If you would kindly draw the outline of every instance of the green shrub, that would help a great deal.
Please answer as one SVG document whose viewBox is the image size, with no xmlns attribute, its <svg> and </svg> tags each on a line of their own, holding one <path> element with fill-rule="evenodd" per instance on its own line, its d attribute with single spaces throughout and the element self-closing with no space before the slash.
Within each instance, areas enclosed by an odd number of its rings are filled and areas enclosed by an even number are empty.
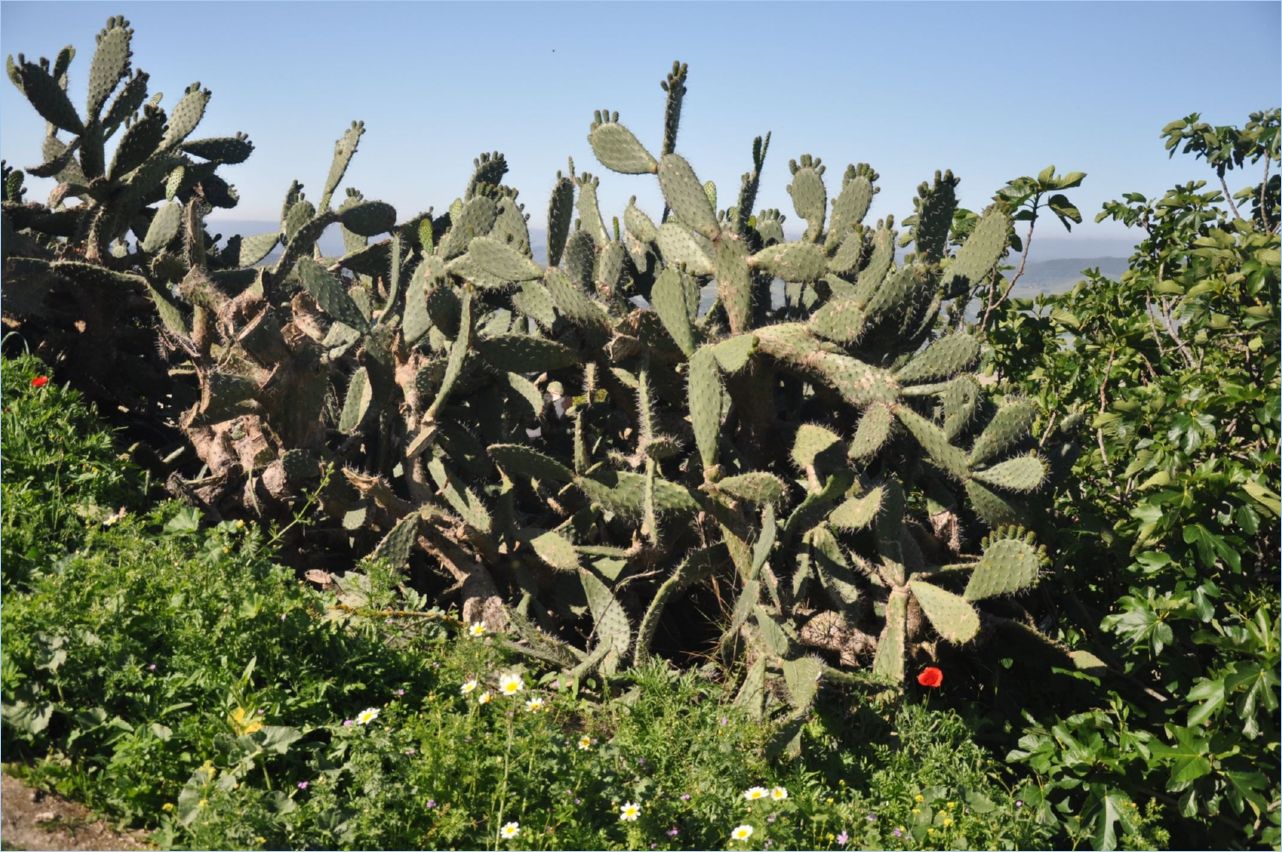
<svg viewBox="0 0 1282 852">
<path fill-rule="evenodd" d="M 1276 848 L 1279 843 L 1279 553 L 1279 461 L 1280 413 L 1278 177 L 1279 110 L 1253 114 L 1243 127 L 1211 127 L 1194 115 L 1165 127 L 1166 148 L 1204 157 L 1219 177 L 1264 160 L 1263 178 L 1231 196 L 1193 181 L 1152 200 L 1132 192 L 1098 214 L 1144 230 L 1145 236 L 1119 282 L 1092 274 L 1071 293 L 1006 310 L 993 333 L 998 366 L 1010 389 L 1037 398 L 1046 421 L 1072 411 L 1086 414 L 1079 456 L 1060 460 L 1071 472 L 1060 485 L 1051 524 L 1064 602 L 1062 633 L 1099 657 L 1092 673 L 1079 674 L 1093 686 L 1091 706 L 1078 713 L 1042 706 L 1013 755 L 1045 777 L 1071 836 L 1104 849 L 1131 839 L 1130 802 L 1157 800 L 1176 843 L 1209 848 Z"/>
</svg>

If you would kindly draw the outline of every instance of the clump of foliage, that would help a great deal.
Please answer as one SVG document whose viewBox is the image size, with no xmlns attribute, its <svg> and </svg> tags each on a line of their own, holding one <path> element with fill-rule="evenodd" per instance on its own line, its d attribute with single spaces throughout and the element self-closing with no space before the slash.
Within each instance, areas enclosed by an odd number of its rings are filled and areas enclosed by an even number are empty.
<svg viewBox="0 0 1282 852">
<path fill-rule="evenodd" d="M 1195 114 L 1163 128 L 1167 149 L 1205 159 L 1220 178 L 1222 191 L 1191 181 L 1154 200 L 1134 192 L 1106 205 L 1098 216 L 1143 229 L 1144 236 L 1119 282 L 1092 275 L 1068 295 L 1012 306 L 991 332 L 998 367 L 1009 388 L 1036 400 L 1045 421 L 1076 411 L 1087 414 L 1080 453 L 1058 489 L 1052 523 L 1070 635 L 1088 642 L 1100 658 L 1100 704 L 1088 711 L 1030 727 L 1015 755 L 1052 781 L 1053 798 L 1064 812 L 1080 814 L 1078 833 L 1105 849 L 1131 829 L 1127 801 L 1154 796 L 1165 803 L 1173 831 L 1192 845 L 1245 847 L 1278 846 L 1279 493 L 1279 177 L 1279 110 L 1252 114 L 1243 127 L 1210 127 Z M 1262 168 L 1262 178 L 1230 196 L 1224 175 L 1252 165 Z"/>
<path fill-rule="evenodd" d="M 1000 762 L 974 744 L 957 716 L 913 704 L 853 718 L 833 710 L 814 720 L 802 760 L 782 765 L 766 757 L 771 732 L 733 704 L 725 685 L 656 662 L 638 669 L 632 687 L 611 695 L 557 687 L 557 671 L 524 663 L 499 635 L 481 635 L 397 588 L 398 576 L 375 562 L 329 580 L 321 592 L 301 584 L 274 562 L 268 536 L 235 521 L 202 528 L 193 512 L 173 501 L 149 507 L 136 469 L 119 465 L 129 487 L 110 490 L 129 510 L 56 530 L 68 551 L 32 557 L 23 586 L 5 579 L 3 694 L 5 754 L 27 762 L 25 776 L 150 831 L 161 848 L 722 848 L 741 824 L 754 828 L 746 848 L 838 848 L 844 844 L 890 848 L 1021 847 L 1048 846 L 1055 830 L 1031 805 L 1034 789 L 1010 789 Z M 57 446 L 109 446 L 110 438 L 74 390 L 30 386 L 42 365 L 26 357 L 4 365 L 5 463 L 26 470 Z M 38 534 L 54 516 L 81 518 L 75 508 L 102 498 L 110 473 L 51 478 L 41 496 L 44 513 L 10 513 L 11 497 L 30 487 L 22 478 L 3 481 L 6 520 L 15 534 Z M 620 819 L 626 803 L 639 805 L 637 820 Z M 744 792 L 760 785 L 766 794 L 750 801 Z M 502 826 L 515 823 L 515 836 L 502 838 Z M 503 694 L 514 675 L 522 689 Z"/>
<path fill-rule="evenodd" d="M 78 393 L 51 380 L 48 369 L 33 357 L 5 363 L 3 409 L 0 415 L 0 430 L 5 435 L 1 463 L 4 485 L 4 510 L 0 528 L 0 567 L 6 592 L 23 588 L 32 569 L 66 552 L 76 542 L 86 540 L 126 509 L 137 506 L 139 478 L 135 469 L 122 463 L 122 454 L 111 433 L 99 427 L 97 419 L 82 405 L 64 405 L 66 400 L 78 398 Z M 61 499 L 68 492 L 75 492 L 75 500 Z"/>
<path fill-rule="evenodd" d="M 480 156 L 465 192 L 440 217 L 427 212 L 398 223 L 395 209 L 354 192 L 330 206 L 364 129 L 358 122 L 341 138 L 317 204 L 291 186 L 276 232 L 217 245 L 204 229 L 214 166 L 249 156 L 244 138 L 186 142 L 209 94 L 192 87 L 169 118 L 141 101 L 105 177 L 94 169 L 96 94 L 86 121 L 63 116 L 68 52 L 51 72 L 19 58 L 13 79 L 46 118 L 61 184 L 47 205 L 5 203 L 6 227 L 18 237 L 5 271 L 40 306 L 58 302 L 56 286 L 111 287 L 149 299 L 158 335 L 178 375 L 169 410 L 207 470 L 199 481 L 170 484 L 214 511 L 283 521 L 324 477 L 312 527 L 326 543 L 453 581 L 467 621 L 516 632 L 526 654 L 561 665 L 569 679 L 612 674 L 661 650 L 679 661 L 710 653 L 738 666 L 741 704 L 759 719 L 779 705 L 799 730 L 822 679 L 903 683 L 917 667 L 937 661 L 941 645 L 969 648 L 993 638 L 1036 644 L 1050 660 L 1072 667 L 1068 651 L 1039 634 L 1022 602 L 1044 574 L 1046 555 L 1023 526 L 1048 476 L 1025 401 L 991 404 L 974 377 L 980 345 L 953 323 L 1008 249 L 1017 199 L 1004 191 L 981 216 L 958 210 L 951 172 L 921 185 L 903 237 L 915 250 L 897 263 L 894 219 L 864 224 L 879 176 L 866 163 L 846 168 L 830 200 L 823 163 L 807 154 L 790 163 L 792 205 L 807 227 L 801 240 L 786 241 L 778 210 L 752 212 L 770 138 L 757 138 L 736 200 L 725 209 L 675 148 L 687 71 L 678 63 L 667 77 L 664 135 L 656 156 L 609 112 L 598 112 L 588 134 L 597 159 L 612 172 L 657 177 L 667 206 L 657 221 L 631 204 L 610 228 L 597 203 L 598 178 L 574 170 L 556 179 L 549 206 L 549 263 L 534 261 L 524 211 L 499 153 Z M 127 22 L 111 19 L 90 68 L 93 91 L 129 88 Z M 315 241 L 332 224 L 342 228 L 346 254 L 320 258 Z M 1064 188 L 1081 179 L 1049 174 L 1036 184 Z M 80 149 L 85 187 L 63 160 Z M 68 234 L 49 223 L 76 216 L 83 227 Z M 1048 202 L 1061 216 L 1076 213 L 1058 194 Z M 89 198 L 67 214 L 66 198 Z M 258 265 L 280 244 L 274 264 Z"/>
</svg>

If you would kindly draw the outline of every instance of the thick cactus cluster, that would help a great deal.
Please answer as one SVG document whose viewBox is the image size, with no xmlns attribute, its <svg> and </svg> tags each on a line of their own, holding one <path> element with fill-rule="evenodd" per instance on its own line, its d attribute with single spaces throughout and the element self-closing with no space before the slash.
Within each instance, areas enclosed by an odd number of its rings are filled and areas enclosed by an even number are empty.
<svg viewBox="0 0 1282 852">
<path fill-rule="evenodd" d="M 499 153 L 480 156 L 463 195 L 438 216 L 426 212 L 398 223 L 394 209 L 350 189 L 332 205 L 364 128 L 357 122 L 342 136 L 316 205 L 294 184 L 283 203 L 279 231 L 215 244 L 202 227 L 209 205 L 235 198 L 212 170 L 249 155 L 244 137 L 186 141 L 209 93 L 193 87 L 169 116 L 142 102 L 135 74 L 104 119 L 105 94 L 128 73 L 128 29 L 113 20 L 100 38 L 85 120 L 65 100 L 66 56 L 52 70 L 18 59 L 9 72 L 51 126 L 48 172 L 63 182 L 47 206 L 5 196 L 5 234 L 87 246 L 82 260 L 42 260 L 33 246 L 6 256 L 6 277 L 105 278 L 104 284 L 151 298 L 159 333 L 197 390 L 180 423 L 209 472 L 190 488 L 200 499 L 272 517 L 319 488 L 318 526 L 402 568 L 439 572 L 453 582 L 466 618 L 506 632 L 514 647 L 563 667 L 571 677 L 613 673 L 656 654 L 687 660 L 711 654 L 739 664 L 739 700 L 759 714 L 781 701 L 799 723 L 824 677 L 897 683 L 938 654 L 938 640 L 963 647 L 1005 630 L 1036 637 L 1013 597 L 1037 584 L 1047 559 L 1021 525 L 1048 472 L 1031 437 L 1035 409 L 1018 399 L 992 405 L 974 374 L 981 346 L 943 314 L 992 272 L 1009 245 L 1010 213 L 997 204 L 985 211 L 958 247 L 952 231 L 957 205 L 951 172 L 922 185 L 903 238 L 913 251 L 899 258 L 893 218 L 865 225 L 879 175 L 866 164 L 846 168 L 830 198 L 822 161 L 807 155 L 789 163 L 791 201 L 805 232 L 787 241 L 779 210 L 753 210 L 770 139 L 757 138 L 734 205 L 725 209 L 675 148 L 687 69 L 678 63 L 662 85 L 667 94 L 663 146 L 653 153 L 611 111 L 597 111 L 587 137 L 602 167 L 641 180 L 657 178 L 666 207 L 656 221 L 632 203 L 609 225 L 597 201 L 598 178 L 573 167 L 556 177 L 549 203 L 547 264 L 534 259 L 525 213 Z M 321 258 L 316 239 L 333 224 L 343 229 L 344 256 Z M 133 116 L 109 169 L 102 164 L 101 140 L 124 121 Z M 138 241 L 110 256 L 131 226 Z M 56 129 L 77 135 L 70 145 L 55 141 Z"/>
</svg>

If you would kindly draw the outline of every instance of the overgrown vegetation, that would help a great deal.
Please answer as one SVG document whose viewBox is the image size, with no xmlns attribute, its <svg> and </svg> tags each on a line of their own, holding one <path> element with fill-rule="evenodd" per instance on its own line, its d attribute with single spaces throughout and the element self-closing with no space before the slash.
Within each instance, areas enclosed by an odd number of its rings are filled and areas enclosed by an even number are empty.
<svg viewBox="0 0 1282 852">
<path fill-rule="evenodd" d="M 737 198 L 725 208 L 676 150 L 687 68 L 668 74 L 662 144 L 648 148 L 611 113 L 597 112 L 587 139 L 607 170 L 659 180 L 666 207 L 653 218 L 632 205 L 610 223 L 597 205 L 598 178 L 571 167 L 553 183 L 546 264 L 536 261 L 502 154 L 485 154 L 448 212 L 398 219 L 392 207 L 339 187 L 365 128 L 358 121 L 341 137 L 317 202 L 292 185 L 276 233 L 224 239 L 205 230 L 204 216 L 239 199 L 220 173 L 253 153 L 245 135 L 192 139 L 211 93 L 193 85 L 167 114 L 131 64 L 129 23 L 113 17 L 98 38 L 82 111 L 66 95 L 74 50 L 40 62 L 10 61 L 9 76 L 48 123 L 43 164 L 27 171 L 58 180 L 47 203 L 26 200 L 23 172 L 4 168 L 5 320 L 56 372 L 45 384 L 28 358 L 5 367 L 4 534 L 5 742 L 41 761 L 27 771 L 160 832 L 161 842 L 201 846 L 781 846 L 1278 846 L 1278 195 L 1278 110 L 1255 114 L 1243 128 L 1208 126 L 1195 115 L 1166 127 L 1167 147 L 1207 159 L 1223 192 L 1191 182 L 1154 201 L 1132 193 L 1099 214 L 1147 231 L 1122 281 L 1092 276 L 1069 295 L 1031 302 L 1012 298 L 1037 221 L 1049 211 L 1067 228 L 1082 217 L 1067 195 L 1085 176 L 1048 169 L 1009 181 L 982 212 L 958 208 L 951 172 L 921 185 L 910 218 L 864 224 L 879 176 L 867 163 L 847 167 L 829 200 L 823 163 L 807 154 L 789 163 L 791 200 L 806 232 L 789 242 L 779 210 L 752 212 L 771 137 L 757 138 Z M 133 445 L 122 455 L 60 381 L 73 383 L 127 429 Z M 326 227 L 341 227 L 345 256 L 322 258 L 316 242 Z M 1018 794 L 998 785 L 994 752 L 1021 768 Z M 1229 174 L 1263 163 L 1262 180 L 1229 196 Z M 141 495 L 155 481 L 184 502 L 154 506 Z M 917 702 L 946 684 L 951 710 Z"/>
<path fill-rule="evenodd" d="M 1086 712 L 1044 719 L 1030 727 L 1013 755 L 1052 780 L 1064 812 L 1080 814 L 1075 831 L 1101 845 L 1128 828 L 1126 801 L 1150 795 L 1165 803 L 1173 836 L 1193 846 L 1279 845 L 1279 594 L 1279 176 L 1279 110 L 1253 114 L 1242 128 L 1209 126 L 1194 115 L 1163 128 L 1167 148 L 1204 159 L 1218 175 L 1254 165 L 1263 175 L 1230 197 L 1198 181 L 1175 187 L 1157 200 L 1131 192 L 1099 213 L 1146 232 L 1120 281 L 1091 275 L 1070 294 L 1009 310 L 993 333 L 993 352 L 1009 388 L 1036 399 L 1046 420 L 1077 410 L 1090 418 L 1078 455 L 1058 489 L 1048 524 L 1067 601 L 1063 630 L 1100 654 L 1096 704 Z"/>
<path fill-rule="evenodd" d="M 1046 844 L 1054 828 L 1037 813 L 1034 790 L 1016 791 L 994 757 L 972 743 L 958 716 L 919 705 L 891 703 L 878 712 L 832 713 L 813 721 L 802 760 L 781 765 L 765 757 L 770 732 L 732 704 L 724 683 L 652 664 L 635 672 L 628 687 L 609 695 L 556 688 L 557 673 L 504 652 L 501 636 L 471 636 L 458 621 L 397 590 L 397 576 L 369 562 L 325 592 L 311 590 L 274 562 L 266 533 L 232 521 L 201 529 L 195 512 L 173 501 L 148 507 L 134 469 L 116 463 L 131 487 L 114 489 L 116 473 L 99 472 L 45 483 L 46 514 L 7 515 L 14 535 L 48 533 L 47 515 L 79 519 L 109 494 L 130 508 L 54 529 L 65 550 L 22 566 L 23 583 L 12 583 L 5 563 L 4 749 L 9 760 L 24 759 L 27 777 L 155 832 L 158 845 L 198 848 L 645 848 L 719 848 L 738 825 L 753 825 L 750 848 L 836 848 L 840 846 L 1024 848 Z M 42 365 L 27 357 L 4 365 L 5 470 L 21 470 L 58 448 L 80 459 L 111 458 L 110 440 L 73 389 L 29 386 Z M 5 475 L 3 501 L 29 487 L 23 479 Z M 521 676 L 523 690 L 505 696 L 499 682 L 508 673 Z M 642 806 L 635 823 L 618 819 L 627 801 Z M 768 789 L 763 801 L 748 802 L 743 793 L 756 785 Z M 521 827 L 509 842 L 498 833 L 510 821 Z"/>
</svg>

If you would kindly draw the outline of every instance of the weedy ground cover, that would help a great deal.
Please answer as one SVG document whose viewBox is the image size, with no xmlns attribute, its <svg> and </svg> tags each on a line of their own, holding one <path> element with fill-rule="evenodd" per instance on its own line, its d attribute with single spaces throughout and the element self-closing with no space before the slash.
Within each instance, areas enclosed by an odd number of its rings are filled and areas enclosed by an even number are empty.
<svg viewBox="0 0 1282 852">
<path fill-rule="evenodd" d="M 590 680 L 577 689 L 504 650 L 502 637 L 471 629 L 396 587 L 398 576 L 371 562 L 327 591 L 313 590 L 272 560 L 272 533 L 233 522 L 203 527 L 194 512 L 173 501 L 150 503 L 141 474 L 117 456 L 121 452 L 76 392 L 51 383 L 32 386 L 45 370 L 36 359 L 20 358 L 4 365 L 4 749 L 12 770 L 152 832 L 161 846 L 204 848 L 1026 848 L 1050 845 L 1057 829 L 1031 782 L 1016 784 L 956 713 L 910 702 L 852 711 L 836 694 L 804 729 L 802 758 L 785 762 L 767 757 L 771 728 L 752 721 L 730 702 L 714 669 L 678 674 L 657 662 L 638 669 L 613 685 Z"/>
</svg>

